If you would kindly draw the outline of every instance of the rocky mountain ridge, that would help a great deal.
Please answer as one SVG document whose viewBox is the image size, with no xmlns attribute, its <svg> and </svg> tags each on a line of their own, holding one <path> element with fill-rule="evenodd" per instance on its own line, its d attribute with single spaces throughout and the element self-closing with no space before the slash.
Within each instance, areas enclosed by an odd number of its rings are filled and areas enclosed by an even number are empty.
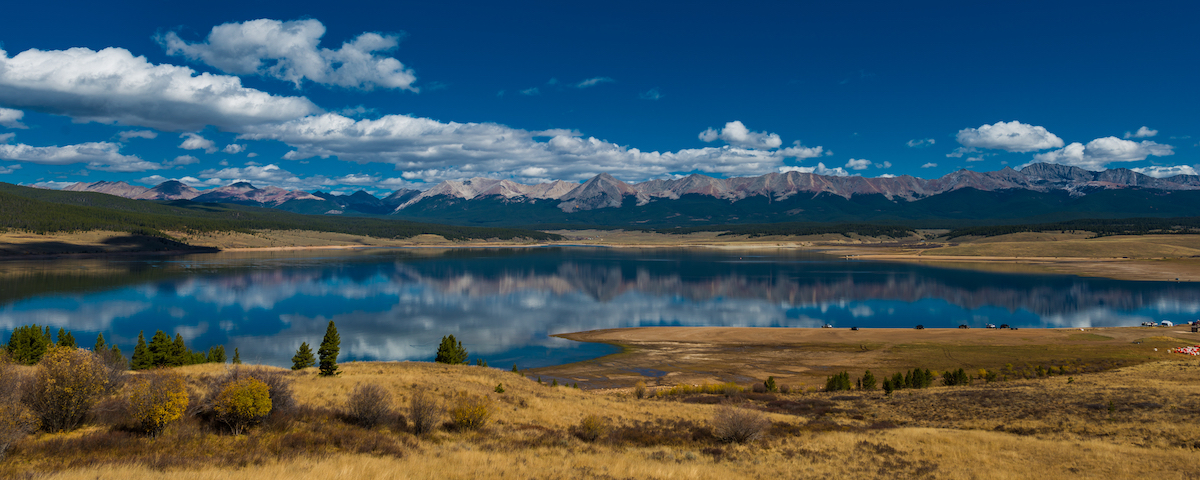
<svg viewBox="0 0 1200 480">
<path fill-rule="evenodd" d="M 429 200 L 469 201 L 487 199 L 513 203 L 553 202 L 564 213 L 619 207 L 630 197 L 640 206 L 657 201 L 676 200 L 686 195 L 696 195 L 734 202 L 754 197 L 762 197 L 769 201 L 782 201 L 799 195 L 814 196 L 827 194 L 849 199 L 856 195 L 881 195 L 891 201 L 912 201 L 966 188 L 989 192 L 1018 189 L 1042 192 L 1061 190 L 1080 197 L 1092 189 L 1143 188 L 1165 190 L 1200 190 L 1200 176 L 1190 175 L 1156 178 L 1122 168 L 1096 172 L 1070 166 L 1037 163 L 1018 170 L 1007 168 L 991 172 L 978 172 L 962 169 L 935 179 L 924 179 L 907 175 L 892 177 L 830 176 L 800 172 L 771 173 L 754 177 L 717 178 L 696 174 L 670 179 L 660 179 L 630 184 L 603 173 L 580 184 L 560 180 L 532 185 L 521 184 L 508 179 L 473 178 L 460 181 L 444 181 L 424 191 L 401 189 L 382 199 L 360 190 L 351 195 L 338 195 L 322 192 L 291 191 L 275 187 L 258 188 L 246 182 L 200 191 L 176 181 L 168 181 L 149 189 L 118 182 L 75 183 L 64 190 L 99 192 L 137 199 L 221 202 L 277 207 L 297 201 L 318 201 L 320 213 L 340 214 L 349 211 L 372 214 L 399 213 Z"/>
</svg>

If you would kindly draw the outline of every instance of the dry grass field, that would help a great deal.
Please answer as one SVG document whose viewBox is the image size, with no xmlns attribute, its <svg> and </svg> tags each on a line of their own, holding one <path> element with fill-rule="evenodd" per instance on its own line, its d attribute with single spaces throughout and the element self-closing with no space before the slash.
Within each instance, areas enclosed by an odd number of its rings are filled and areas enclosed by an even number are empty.
<svg viewBox="0 0 1200 480">
<path fill-rule="evenodd" d="M 276 415 L 245 435 L 233 436 L 192 417 L 178 422 L 154 439 L 99 422 L 74 432 L 31 436 L 19 442 L 0 466 L 2 478 L 105 479 L 177 478 L 182 479 L 379 478 L 447 479 L 468 478 L 672 478 L 1190 478 L 1199 473 L 1200 433 L 1194 432 L 1196 412 L 1200 409 L 1200 363 L 1179 355 L 1165 360 L 1096 373 L 960 386 L 898 391 L 889 397 L 875 391 L 656 396 L 638 399 L 630 389 L 594 391 L 547 386 L 506 371 L 481 367 L 412 363 L 354 363 L 342 365 L 343 376 L 319 379 L 313 369 L 288 374 L 301 407 L 288 415 Z M 445 402 L 463 391 L 492 398 L 492 421 L 477 431 L 440 430 L 415 436 L 400 415 L 371 430 L 346 423 L 341 411 L 352 389 L 359 383 L 382 385 L 402 407 L 416 391 L 425 390 Z M 722 443 L 713 437 L 712 422 L 721 402 L 760 412 L 770 423 L 761 439 L 743 444 Z M 199 390 L 225 367 L 211 365 L 182 367 L 193 390 Z M 601 416 L 609 427 L 591 442 L 576 433 L 587 415 Z"/>
<path fill-rule="evenodd" d="M 621 353 L 587 361 L 533 370 L 534 374 L 596 388 L 629 387 L 639 380 L 654 385 L 748 382 L 774 376 L 779 382 L 802 388 L 823 386 L 827 377 L 843 370 L 861 373 L 865 370 L 888 375 L 918 367 L 942 371 L 956 368 L 993 370 L 1016 379 L 1041 365 L 1045 368 L 1065 367 L 1072 371 L 1090 371 L 1172 358 L 1169 348 L 1200 342 L 1200 337 L 1186 327 L 1166 328 L 1121 327 L 1117 328 L 1001 330 L 977 329 L 905 329 L 865 328 L 855 332 L 848 329 L 706 327 L 645 327 L 561 334 L 557 336 L 579 341 L 608 343 L 624 347 Z"/>
</svg>

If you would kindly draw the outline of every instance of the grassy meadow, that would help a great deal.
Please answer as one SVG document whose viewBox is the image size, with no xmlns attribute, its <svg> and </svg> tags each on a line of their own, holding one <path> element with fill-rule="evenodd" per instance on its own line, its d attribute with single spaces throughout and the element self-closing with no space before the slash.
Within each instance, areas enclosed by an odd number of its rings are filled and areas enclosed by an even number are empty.
<svg viewBox="0 0 1200 480">
<path fill-rule="evenodd" d="M 338 377 L 323 378 L 313 369 L 284 373 L 291 382 L 298 405 L 289 412 L 278 412 L 239 437 L 191 412 L 155 438 L 125 428 L 116 396 L 99 403 L 82 429 L 65 433 L 36 433 L 16 443 L 0 465 L 0 477 L 71 479 L 121 478 L 244 479 L 300 478 L 727 478 L 1177 478 L 1199 474 L 1200 433 L 1195 432 L 1195 415 L 1200 406 L 1200 364 L 1191 357 L 1179 356 L 1102 372 L 988 383 L 977 378 L 972 385 L 896 391 L 890 396 L 874 391 L 701 394 L 669 395 L 667 387 L 650 387 L 640 399 L 634 389 L 587 390 L 542 384 L 506 370 L 411 362 L 347 363 Z M 461 392 L 490 398 L 490 421 L 478 430 L 454 429 L 449 421 L 423 436 L 412 433 L 407 402 L 422 390 L 448 407 Z M 344 408 L 355 386 L 377 384 L 390 393 L 397 413 L 368 429 L 351 423 Z M 722 407 L 730 404 L 756 412 L 768 421 L 759 440 L 728 444 L 715 438 L 713 426 Z M 227 367 L 212 364 L 180 367 L 195 398 Z M 584 419 L 591 416 L 601 419 L 597 427 L 584 429 Z"/>
</svg>

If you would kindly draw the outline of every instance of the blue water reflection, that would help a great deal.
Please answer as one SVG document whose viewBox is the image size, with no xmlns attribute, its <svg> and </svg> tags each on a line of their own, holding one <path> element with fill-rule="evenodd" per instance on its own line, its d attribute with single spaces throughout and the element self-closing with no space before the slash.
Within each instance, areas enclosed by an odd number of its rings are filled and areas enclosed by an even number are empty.
<svg viewBox="0 0 1200 480">
<path fill-rule="evenodd" d="M 0 263 L 0 327 L 5 337 L 17 326 L 33 323 L 69 328 L 85 346 L 101 332 L 129 353 L 139 331 L 180 333 L 195 350 L 219 343 L 240 350 L 244 360 L 286 366 L 300 342 L 319 343 L 328 320 L 336 321 L 342 340 L 342 360 L 431 360 L 441 335 L 455 334 L 473 355 L 499 367 L 532 367 L 575 361 L 613 352 L 613 347 L 564 341 L 548 334 L 597 329 L 657 325 L 710 325 L 815 328 L 827 322 L 839 327 L 948 327 L 1005 323 L 1022 327 L 1079 327 L 1133 325 L 1152 320 L 1191 321 L 1200 309 L 1200 286 L 1183 283 L 1128 282 L 1057 275 L 993 273 L 915 265 L 851 261 L 796 251 L 649 250 L 572 247 L 515 249 L 395 249 L 329 253 L 316 252 L 195 255 L 173 258 Z"/>
</svg>

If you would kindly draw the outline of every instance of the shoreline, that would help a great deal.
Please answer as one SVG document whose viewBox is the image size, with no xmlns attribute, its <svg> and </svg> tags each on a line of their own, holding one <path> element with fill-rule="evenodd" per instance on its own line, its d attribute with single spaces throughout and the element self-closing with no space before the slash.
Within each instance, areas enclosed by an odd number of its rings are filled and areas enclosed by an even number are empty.
<svg viewBox="0 0 1200 480">
<path fill-rule="evenodd" d="M 795 385 L 820 385 L 833 373 L 868 369 L 886 373 L 918 367 L 942 371 L 955 368 L 1001 370 L 1031 363 L 1039 364 L 1059 362 L 1098 365 L 1115 362 L 1128 363 L 1181 359 L 1183 355 L 1170 353 L 1169 348 L 1200 343 L 1200 334 L 1190 332 L 1190 327 L 1150 327 L 1123 327 L 987 329 L 931 328 L 920 330 L 908 328 L 863 328 L 855 332 L 847 328 L 742 327 L 633 327 L 554 334 L 550 336 L 581 342 L 608 344 L 620 348 L 619 352 L 584 361 L 532 369 L 526 374 L 580 383 L 591 388 L 628 388 L 640 380 L 650 386 L 735 382 L 740 384 L 775 377 L 779 382 Z"/>
<path fill-rule="evenodd" d="M 439 236 L 423 235 L 401 240 L 394 240 L 306 231 L 263 231 L 252 234 L 208 234 L 196 236 L 180 235 L 183 241 L 197 246 L 193 248 L 173 248 L 165 250 L 117 250 L 105 241 L 129 236 L 116 232 L 88 232 L 56 235 L 0 234 L 0 261 L 69 259 L 142 256 L 161 256 L 214 253 L 337 251 L 396 248 L 432 249 L 479 248 L 535 248 L 558 247 L 642 249 L 708 249 L 722 251 L 790 250 L 817 253 L 848 261 L 866 261 L 918 263 L 940 267 L 1021 273 L 1071 275 L 1129 281 L 1200 282 L 1200 254 L 1200 239 L 1152 236 L 1111 237 L 1086 243 L 1065 241 L 1056 245 L 1057 252 L 1086 254 L 1070 256 L 1045 256 L 1029 250 L 1030 238 L 1014 237 L 1007 240 L 988 239 L 975 244 L 975 254 L 957 254 L 964 248 L 950 243 L 931 249 L 915 244 L 878 243 L 836 235 L 799 237 L 731 238 L 710 234 L 673 235 L 639 232 L 579 230 L 554 232 L 573 237 L 561 242 L 479 241 L 449 241 Z M 1005 250 L 1019 254 L 997 255 L 992 253 Z M 1148 252 L 1140 257 L 1127 256 L 1142 251 Z M 115 251 L 97 251 L 112 247 Z M 1186 246 L 1166 245 L 1171 242 Z"/>
</svg>

